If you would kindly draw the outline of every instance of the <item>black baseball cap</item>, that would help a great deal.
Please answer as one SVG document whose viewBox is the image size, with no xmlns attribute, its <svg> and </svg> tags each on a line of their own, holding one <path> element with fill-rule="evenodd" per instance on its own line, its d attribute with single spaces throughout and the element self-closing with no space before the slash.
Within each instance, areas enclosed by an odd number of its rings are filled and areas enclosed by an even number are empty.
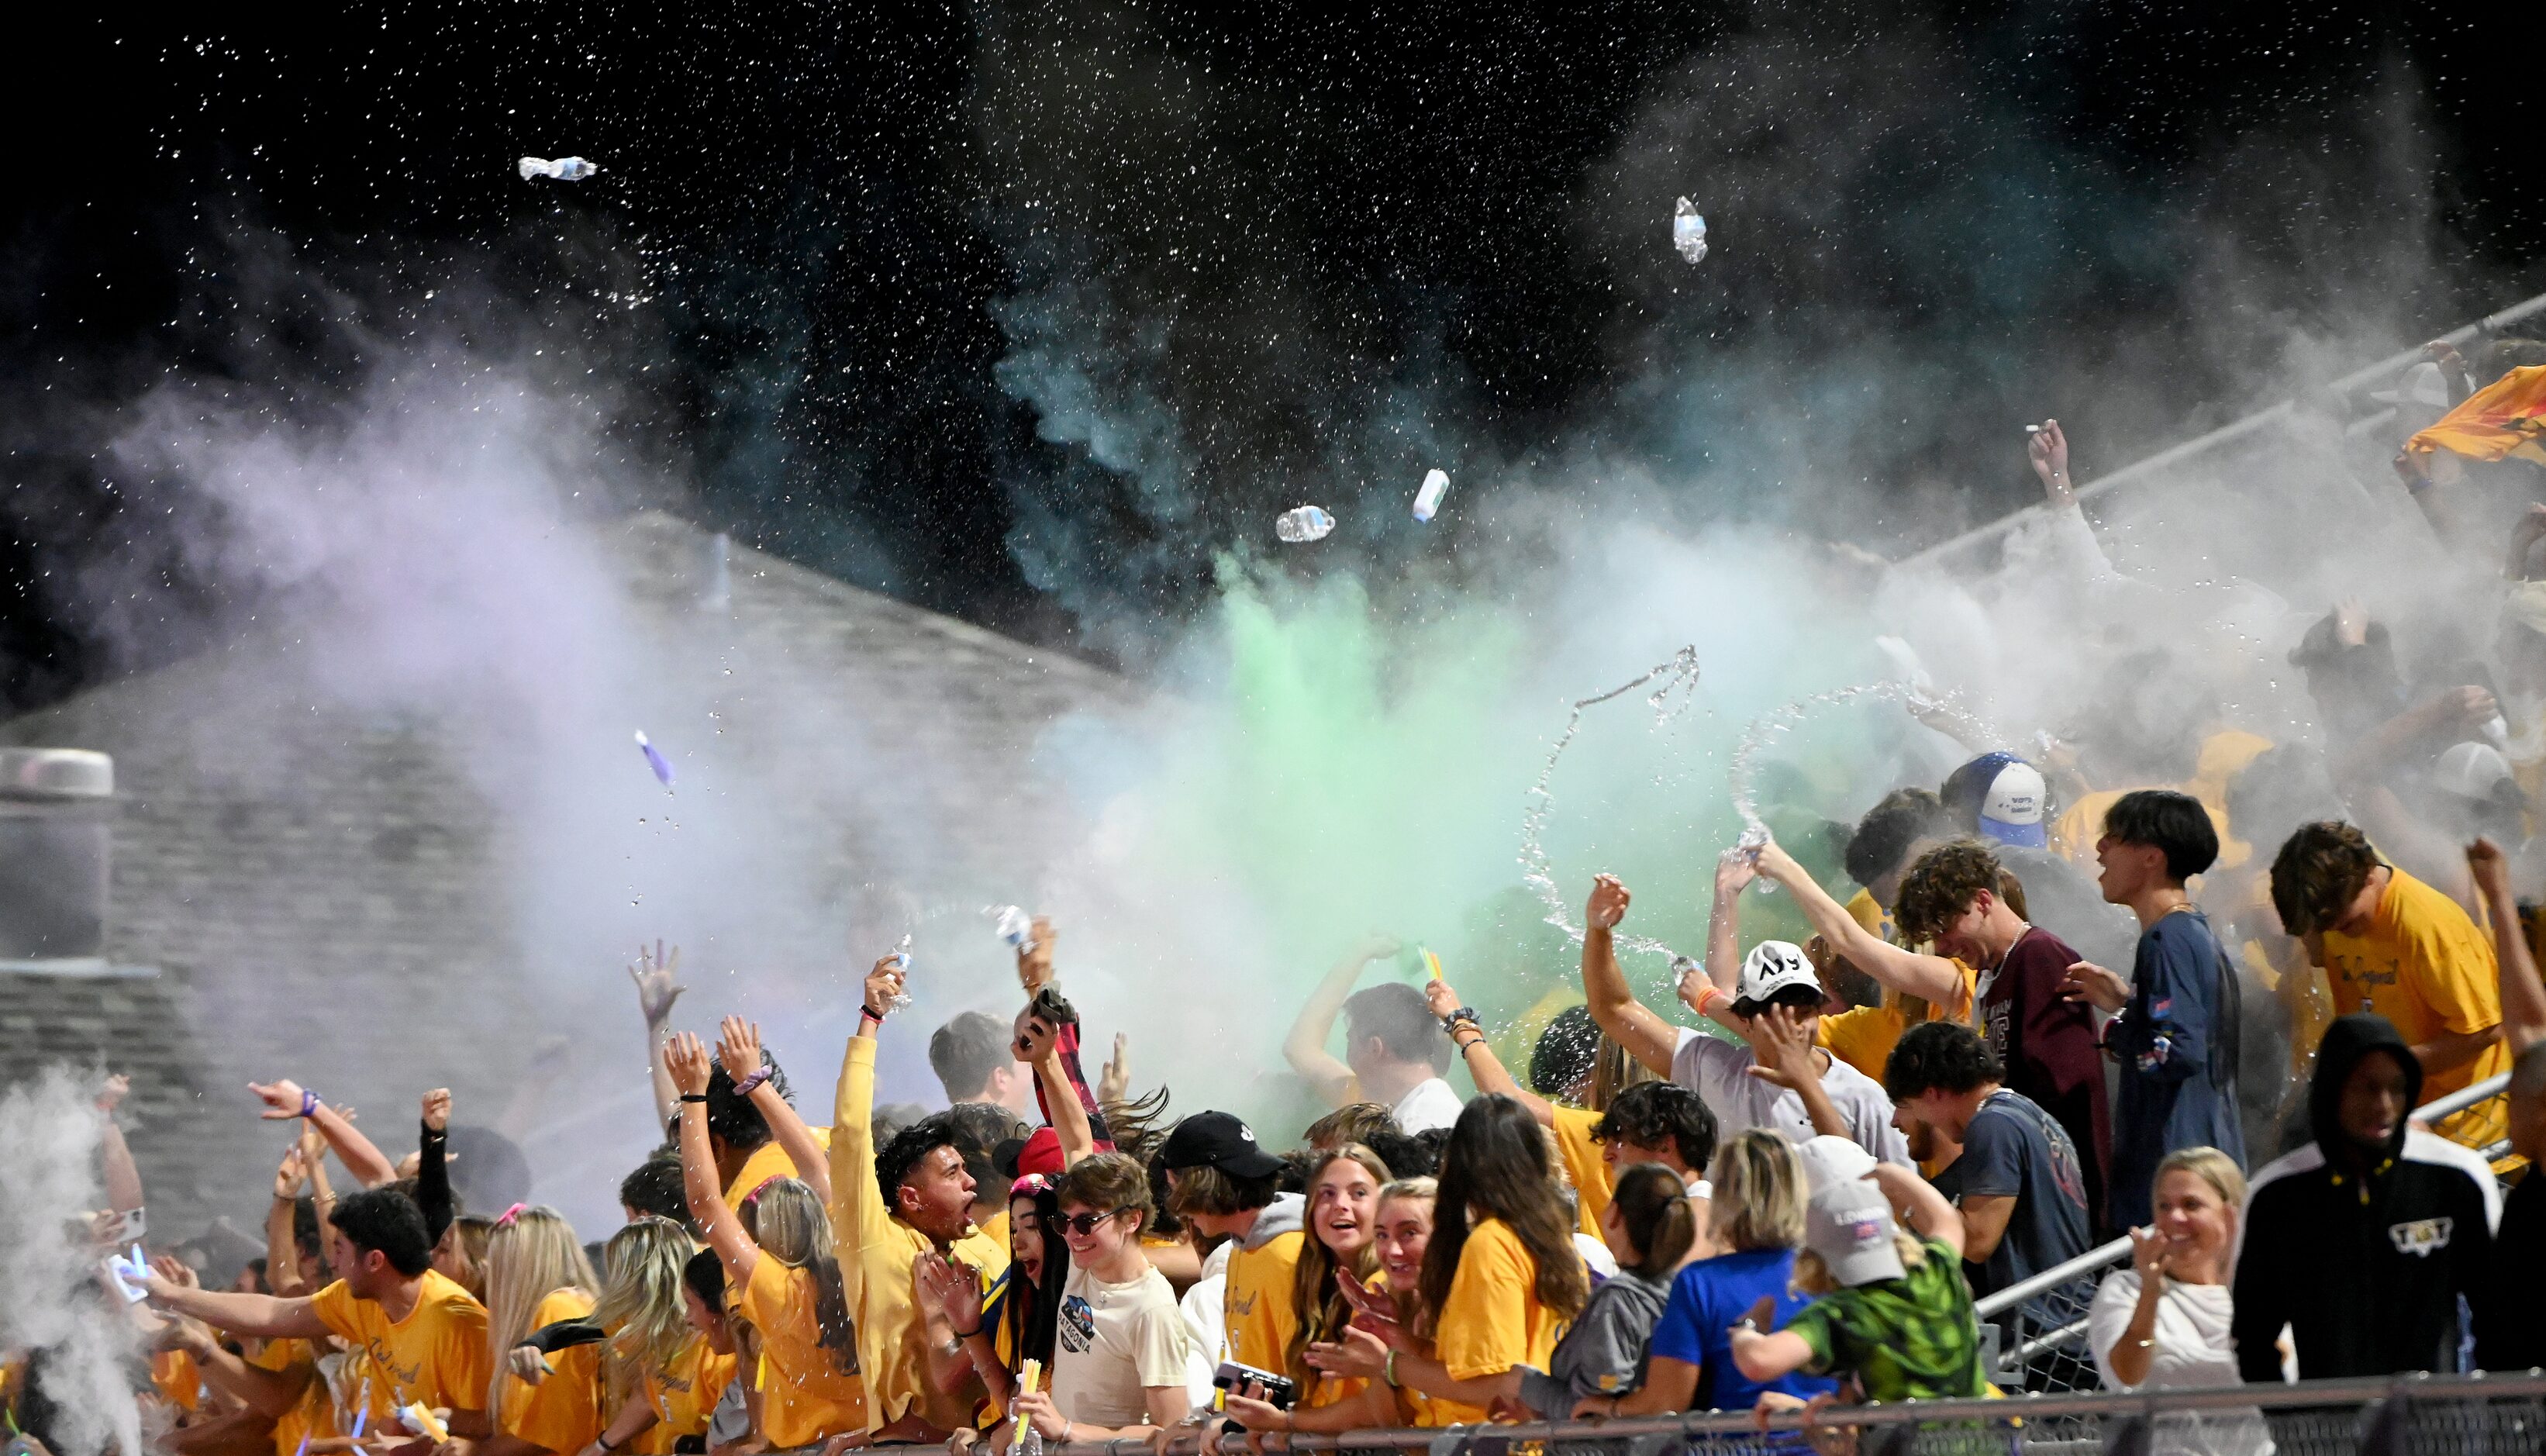
<svg viewBox="0 0 2546 1456">
<path fill-rule="evenodd" d="M 1224 1112 L 1207 1111 L 1181 1119 L 1170 1133 L 1160 1154 L 1162 1166 L 1171 1169 L 1208 1165 L 1239 1177 L 1256 1178 L 1274 1175 L 1283 1165 L 1282 1158 L 1261 1149 L 1252 1131 L 1239 1118 Z"/>
</svg>

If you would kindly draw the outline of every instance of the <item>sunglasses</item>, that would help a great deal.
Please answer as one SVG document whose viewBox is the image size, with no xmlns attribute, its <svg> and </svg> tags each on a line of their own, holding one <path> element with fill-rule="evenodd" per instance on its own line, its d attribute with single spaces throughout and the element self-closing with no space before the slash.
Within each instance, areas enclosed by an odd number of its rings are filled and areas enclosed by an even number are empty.
<svg viewBox="0 0 2546 1456">
<path fill-rule="evenodd" d="M 1092 1236 L 1096 1229 L 1118 1216 L 1123 1211 L 1118 1209 L 1099 1213 L 1082 1213 L 1074 1216 L 1066 1215 L 1058 1216 L 1055 1222 L 1059 1228 L 1084 1238 Z"/>
</svg>

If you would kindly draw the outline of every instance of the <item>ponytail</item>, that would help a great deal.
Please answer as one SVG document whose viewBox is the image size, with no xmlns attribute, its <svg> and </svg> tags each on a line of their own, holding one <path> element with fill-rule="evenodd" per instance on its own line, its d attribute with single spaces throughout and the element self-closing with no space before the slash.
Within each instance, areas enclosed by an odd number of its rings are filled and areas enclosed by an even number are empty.
<svg viewBox="0 0 2546 1456">
<path fill-rule="evenodd" d="M 1619 1175 L 1612 1201 L 1631 1244 L 1641 1253 L 1641 1260 L 1630 1268 L 1636 1275 L 1657 1282 L 1667 1277 L 1689 1251 L 1695 1240 L 1695 1221 L 1684 1184 L 1678 1174 L 1661 1163 L 1640 1163 Z"/>
</svg>

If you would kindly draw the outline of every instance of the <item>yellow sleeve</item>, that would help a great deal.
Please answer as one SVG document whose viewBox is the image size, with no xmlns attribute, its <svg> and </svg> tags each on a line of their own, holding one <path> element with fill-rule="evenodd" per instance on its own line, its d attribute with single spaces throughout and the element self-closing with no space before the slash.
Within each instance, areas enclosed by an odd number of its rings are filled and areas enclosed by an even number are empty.
<svg viewBox="0 0 2546 1456">
<path fill-rule="evenodd" d="M 863 1310 L 867 1269 L 863 1251 L 889 1242 L 891 1222 L 876 1177 L 871 1117 L 874 1103 L 876 1039 L 853 1036 L 848 1041 L 835 1097 L 835 1114 L 828 1147 L 835 1255 L 843 1282 L 845 1299 L 851 1311 Z"/>
<path fill-rule="evenodd" d="M 1591 1133 L 1601 1119 L 1601 1113 L 1551 1103 L 1552 1128 L 1568 1172 L 1576 1190 L 1581 1231 L 1599 1238 L 1599 1218 L 1612 1200 L 1611 1170 Z"/>
<path fill-rule="evenodd" d="M 1885 1004 L 1855 1007 L 1834 1016 L 1825 1015 L 1819 1019 L 1816 1041 L 1839 1060 L 1878 1082 L 1882 1080 L 1884 1065 L 1903 1032 L 1905 1018 L 1888 996 Z"/>
<path fill-rule="evenodd" d="M 489 1347 L 490 1334 L 486 1311 L 473 1300 L 465 1297 L 440 1304 L 436 1310 L 437 1331 L 434 1346 L 436 1381 L 425 1385 L 430 1395 L 438 1384 L 438 1399 L 429 1399 L 427 1404 L 441 1404 L 456 1412 L 481 1410 L 493 1372 L 493 1359 Z"/>
<path fill-rule="evenodd" d="M 356 1343 L 364 1342 L 368 1335 L 358 1315 L 358 1303 L 340 1278 L 326 1285 L 309 1298 L 312 1312 L 338 1337 Z"/>
<path fill-rule="evenodd" d="M 1866 933 L 1887 939 L 1884 911 L 1869 890 L 1860 888 L 1844 906 L 1845 910 Z"/>
<path fill-rule="evenodd" d="M 1464 1381 L 1502 1373 L 1528 1360 L 1528 1307 L 1535 1298 L 1535 1263 L 1510 1230 L 1497 1220 L 1487 1220 L 1477 1227 L 1467 1242 L 1437 1325 L 1435 1354 L 1453 1379 Z"/>
<path fill-rule="evenodd" d="M 602 1434 L 605 1425 L 600 1413 L 599 1342 L 561 1350 L 549 1357 L 555 1371 L 530 1390 L 511 1434 L 562 1456 L 574 1456 Z"/>
<path fill-rule="evenodd" d="M 1292 1286 L 1304 1235 L 1295 1232 L 1280 1235 L 1258 1249 L 1243 1250 L 1231 1258 L 1225 1290 L 1225 1334 L 1234 1360 L 1264 1370 L 1281 1370 L 1287 1345 L 1298 1326 Z"/>
<path fill-rule="evenodd" d="M 2419 999 L 2431 1006 L 2447 1031 L 2458 1034 L 2481 1032 L 2501 1023 L 2498 959 L 2491 940 L 2480 932 L 2465 912 L 2435 890 L 2418 886 L 2422 891 L 2408 901 L 2403 926 L 2411 951 L 2403 968 L 2404 978 Z"/>
</svg>

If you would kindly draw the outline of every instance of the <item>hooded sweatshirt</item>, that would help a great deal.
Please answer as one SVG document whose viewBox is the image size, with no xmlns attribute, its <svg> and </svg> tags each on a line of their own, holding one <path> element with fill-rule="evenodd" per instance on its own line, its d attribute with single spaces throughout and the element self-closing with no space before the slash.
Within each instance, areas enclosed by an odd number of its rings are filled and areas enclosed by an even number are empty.
<svg viewBox="0 0 2546 1456">
<path fill-rule="evenodd" d="M 1229 1259 L 1224 1290 L 1224 1334 L 1232 1359 L 1261 1371 L 1280 1372 L 1289 1341 L 1299 1323 L 1293 1294 L 1296 1268 L 1305 1240 L 1305 1201 L 1300 1194 L 1285 1193 L 1263 1208 Z"/>
<path fill-rule="evenodd" d="M 2408 1108 L 2419 1101 L 2421 1070 L 2401 1036 L 2386 1018 L 2364 1013 L 2339 1017 L 2326 1030 L 2310 1088 L 2309 1108 L 2316 1141 L 2264 1167 L 2253 1180 L 2238 1230 L 2232 1331 L 2241 1373 L 2249 1383 L 2283 1379 L 2275 1339 L 2286 1323 L 2294 1338 L 2299 1374 L 2304 1380 L 2458 1369 L 2458 1296 L 2481 1308 L 2501 1200 L 2489 1168 L 2474 1153 L 2400 1123 L 2376 1151 L 2350 1145 L 2338 1122 L 2341 1087 L 2355 1066 L 2369 1054 L 2392 1054 L 2404 1067 Z"/>
</svg>

